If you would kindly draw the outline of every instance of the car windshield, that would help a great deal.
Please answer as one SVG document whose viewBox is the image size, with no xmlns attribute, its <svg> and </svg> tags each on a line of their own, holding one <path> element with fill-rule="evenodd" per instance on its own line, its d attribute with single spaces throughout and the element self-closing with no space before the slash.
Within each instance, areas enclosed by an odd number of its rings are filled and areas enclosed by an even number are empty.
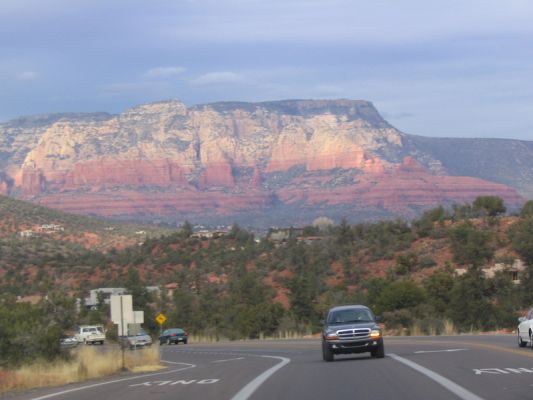
<svg viewBox="0 0 533 400">
<path fill-rule="evenodd" d="M 328 316 L 327 323 L 331 325 L 334 324 L 363 323 L 366 322 L 373 322 L 374 320 L 372 315 L 369 310 L 365 309 L 345 309 L 331 312 Z"/>
</svg>

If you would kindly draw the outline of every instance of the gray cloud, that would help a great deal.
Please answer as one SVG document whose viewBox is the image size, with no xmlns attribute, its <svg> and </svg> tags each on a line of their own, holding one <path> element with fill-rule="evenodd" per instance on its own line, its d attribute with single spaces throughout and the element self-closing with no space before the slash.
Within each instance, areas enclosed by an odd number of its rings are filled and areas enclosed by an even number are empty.
<svg viewBox="0 0 533 400">
<path fill-rule="evenodd" d="M 401 0 L 155 0 L 148 2 L 144 0 L 2 0 L 0 11 L 0 109 L 5 119 L 24 114 L 70 111 L 98 111 L 119 112 L 134 105 L 167 98 L 178 98 L 190 104 L 227 100 L 255 101 L 288 98 L 351 98 L 371 100 L 390 122 L 406 132 L 429 135 L 518 137 L 528 139 L 533 137 L 530 111 L 533 106 L 533 3 L 529 0 Z"/>
<path fill-rule="evenodd" d="M 22 71 L 16 74 L 16 78 L 19 80 L 25 81 L 29 81 L 34 80 L 38 78 L 38 73 L 33 71 Z"/>
<path fill-rule="evenodd" d="M 388 0 L 361 1 L 345 0 L 316 1 L 284 0 L 275 0 L 259 2 L 246 0 L 234 1 L 221 1 L 208 0 L 195 2 L 188 19 L 173 24 L 173 17 L 167 17 L 159 32 L 170 38 L 186 37 L 196 41 L 231 42 L 319 42 L 326 43 L 332 41 L 347 43 L 409 43 L 457 37 L 464 35 L 482 35 L 532 33 L 533 4 L 525 0 L 494 1 L 472 0 L 465 2 L 461 0 L 434 0 L 430 2 L 415 0 L 392 1 Z"/>
<path fill-rule="evenodd" d="M 229 84 L 242 83 L 246 82 L 245 77 L 240 74 L 232 72 L 226 71 L 222 71 L 218 72 L 210 72 L 200 76 L 191 80 L 191 84 L 196 85 L 208 85 Z"/>
</svg>

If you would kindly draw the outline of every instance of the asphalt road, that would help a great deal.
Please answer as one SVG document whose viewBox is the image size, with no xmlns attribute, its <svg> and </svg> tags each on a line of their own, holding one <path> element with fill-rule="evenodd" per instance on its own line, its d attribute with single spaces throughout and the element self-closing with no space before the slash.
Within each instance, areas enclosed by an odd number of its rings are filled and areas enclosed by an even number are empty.
<svg viewBox="0 0 533 400">
<path fill-rule="evenodd" d="M 162 359 L 168 368 L 152 374 L 125 375 L 57 388 L 40 389 L 29 392 L 7 395 L 1 398 L 17 400 L 30 399 L 123 400 L 217 399 L 254 400 L 269 399 L 370 399 L 374 400 L 453 399 L 506 399 L 533 399 L 533 351 L 528 348 L 518 348 L 514 334 L 494 336 L 423 337 L 385 338 L 386 354 L 385 359 L 372 359 L 367 354 L 336 356 L 335 362 L 327 363 L 321 360 L 320 342 L 316 340 L 270 341 L 258 341 L 194 345 L 162 346 Z"/>
</svg>

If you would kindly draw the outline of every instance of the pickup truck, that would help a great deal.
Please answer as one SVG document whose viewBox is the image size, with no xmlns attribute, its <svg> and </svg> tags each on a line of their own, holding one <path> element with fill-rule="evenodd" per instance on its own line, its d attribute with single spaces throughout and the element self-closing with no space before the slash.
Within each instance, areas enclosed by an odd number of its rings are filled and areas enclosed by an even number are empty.
<svg viewBox="0 0 533 400">
<path fill-rule="evenodd" d="M 75 337 L 78 342 L 88 344 L 94 344 L 98 343 L 102 345 L 104 344 L 105 338 L 103 327 L 99 325 L 84 325 L 79 327 Z"/>
<path fill-rule="evenodd" d="M 372 357 L 379 358 L 383 358 L 385 354 L 383 338 L 381 329 L 377 322 L 379 318 L 374 316 L 368 307 L 361 305 L 348 305 L 334 307 L 329 310 L 325 321 L 323 321 L 322 344 L 323 361 L 334 361 L 335 354 L 344 354 L 370 352 Z"/>
</svg>

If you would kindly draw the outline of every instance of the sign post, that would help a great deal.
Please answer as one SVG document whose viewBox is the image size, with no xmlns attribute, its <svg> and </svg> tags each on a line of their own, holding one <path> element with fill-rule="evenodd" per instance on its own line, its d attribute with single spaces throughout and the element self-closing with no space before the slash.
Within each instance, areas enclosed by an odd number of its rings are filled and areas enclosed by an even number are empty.
<svg viewBox="0 0 533 400">
<path fill-rule="evenodd" d="M 156 320 L 160 325 L 161 327 L 162 325 L 167 319 L 165 315 L 161 313 L 160 313 L 156 316 Z"/>
<path fill-rule="evenodd" d="M 135 320 L 132 304 L 132 295 L 115 295 L 110 297 L 111 309 L 111 318 L 114 323 L 118 325 L 118 334 L 121 345 L 122 357 L 122 370 L 125 371 L 125 352 L 126 338 L 128 330 L 127 327 L 129 323 L 133 323 Z"/>
<path fill-rule="evenodd" d="M 163 313 L 159 313 L 155 318 L 155 320 L 159 323 L 160 329 L 160 337 L 162 333 L 162 326 L 167 319 L 165 315 Z"/>
<path fill-rule="evenodd" d="M 120 325 L 121 329 L 121 334 L 123 337 L 124 331 L 124 313 L 123 300 L 123 296 L 120 296 L 120 313 L 121 321 Z M 121 345 L 122 361 L 122 371 L 126 371 L 125 364 L 125 347 L 123 341 Z"/>
</svg>

